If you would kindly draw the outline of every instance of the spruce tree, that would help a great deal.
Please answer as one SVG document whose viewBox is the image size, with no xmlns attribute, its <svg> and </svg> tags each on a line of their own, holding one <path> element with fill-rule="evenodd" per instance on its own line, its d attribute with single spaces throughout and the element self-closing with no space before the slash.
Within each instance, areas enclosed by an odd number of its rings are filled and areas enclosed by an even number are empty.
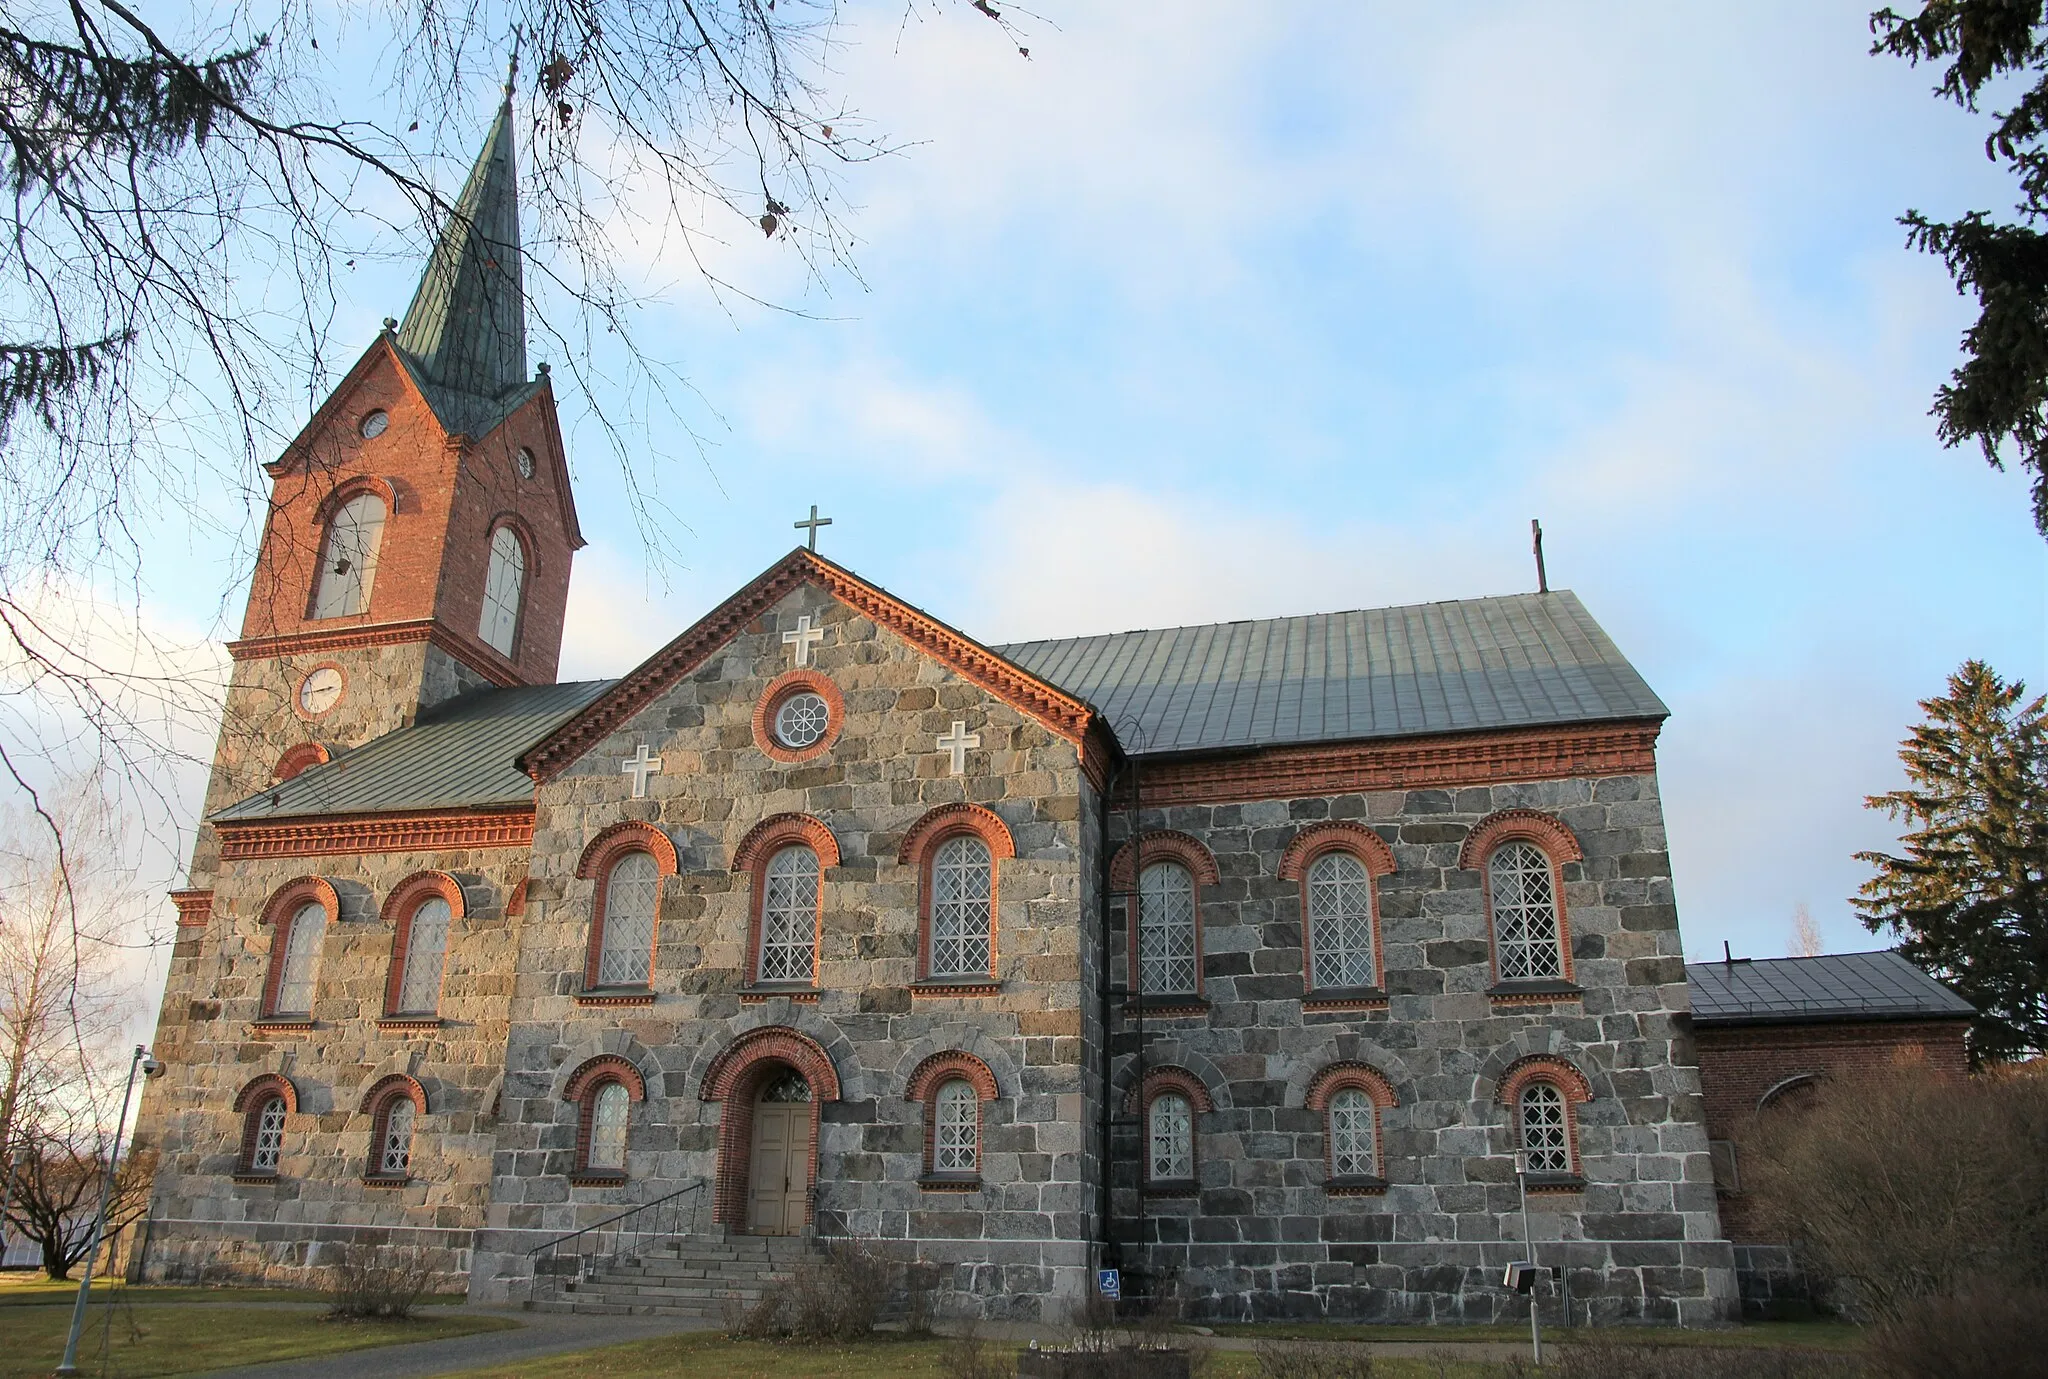
<svg viewBox="0 0 2048 1379">
<path fill-rule="evenodd" d="M 1899 751 L 1911 784 L 1907 788 L 1867 798 L 1866 804 L 1906 823 L 1901 856 L 1869 850 L 1856 855 L 1878 869 L 1854 901 L 1868 929 L 1901 936 L 1901 953 L 1949 984 L 1980 1011 L 1970 1033 L 1971 1057 L 1978 1065 L 2048 1051 L 2048 696 L 2026 701 L 2023 682 L 2005 683 L 1985 662 L 1971 660 L 1950 677 L 1947 694 L 1921 701 L 1927 719 L 1913 729 Z"/>
</svg>

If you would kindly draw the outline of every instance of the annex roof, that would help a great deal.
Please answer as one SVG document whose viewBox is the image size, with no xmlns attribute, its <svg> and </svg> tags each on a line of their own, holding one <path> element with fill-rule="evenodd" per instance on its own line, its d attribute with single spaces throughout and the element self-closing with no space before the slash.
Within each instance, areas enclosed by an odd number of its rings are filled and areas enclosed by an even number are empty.
<svg viewBox="0 0 2048 1379">
<path fill-rule="evenodd" d="M 414 725 L 387 734 L 213 814 L 215 823 L 248 823 L 307 816 L 517 806 L 532 801 L 535 782 L 514 764 L 520 753 L 608 689 L 613 681 L 587 681 L 474 691 L 423 712 Z"/>
<path fill-rule="evenodd" d="M 1134 755 L 1392 737 L 1528 726 L 1666 717 L 1666 707 L 1569 590 L 1141 631 L 996 646 L 996 653 L 1099 709 L 1126 752 Z"/>
<path fill-rule="evenodd" d="M 1972 1005 L 1894 950 L 1816 956 L 1687 963 L 1687 974 L 1695 1025 L 1701 1027 L 1774 1023 L 1968 1018 L 1976 1014 Z"/>
</svg>

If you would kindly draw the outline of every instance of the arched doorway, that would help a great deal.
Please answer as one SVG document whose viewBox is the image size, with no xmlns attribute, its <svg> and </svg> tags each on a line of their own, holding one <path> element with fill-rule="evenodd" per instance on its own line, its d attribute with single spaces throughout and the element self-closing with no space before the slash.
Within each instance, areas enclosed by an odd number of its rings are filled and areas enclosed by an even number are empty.
<svg viewBox="0 0 2048 1379">
<path fill-rule="evenodd" d="M 723 1103 L 718 1140 L 715 1221 L 731 1230 L 768 1234 L 794 1234 L 813 1223 L 818 1156 L 819 1114 L 822 1104 L 841 1099 L 840 1080 L 830 1057 L 816 1041 L 787 1026 L 767 1026 L 742 1034 L 712 1058 L 704 1073 L 700 1091 L 703 1101 Z"/>
<path fill-rule="evenodd" d="M 799 1233 L 808 1222 L 812 1166 L 814 1162 L 812 1092 L 802 1073 L 784 1063 L 764 1065 L 753 1107 L 748 1173 L 746 1231 L 756 1235 L 787 1235 Z"/>
</svg>

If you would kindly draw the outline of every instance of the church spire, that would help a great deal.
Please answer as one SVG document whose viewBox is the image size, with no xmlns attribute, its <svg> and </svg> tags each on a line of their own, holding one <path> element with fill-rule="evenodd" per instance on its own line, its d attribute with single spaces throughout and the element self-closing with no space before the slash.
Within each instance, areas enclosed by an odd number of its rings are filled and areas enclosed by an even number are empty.
<svg viewBox="0 0 2048 1379">
<path fill-rule="evenodd" d="M 395 341 L 426 381 L 439 387 L 481 398 L 496 398 L 527 381 L 525 313 L 522 282 L 511 90 L 508 82 L 505 100 L 430 260 Z"/>
</svg>

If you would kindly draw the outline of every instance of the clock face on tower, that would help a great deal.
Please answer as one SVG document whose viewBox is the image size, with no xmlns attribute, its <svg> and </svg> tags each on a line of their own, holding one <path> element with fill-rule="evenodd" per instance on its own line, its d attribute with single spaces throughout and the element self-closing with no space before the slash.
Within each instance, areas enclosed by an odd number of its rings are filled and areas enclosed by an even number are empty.
<svg viewBox="0 0 2048 1379">
<path fill-rule="evenodd" d="M 302 712 L 311 715 L 321 714 L 332 708 L 343 695 L 344 681 L 341 671 L 334 666 L 323 666 L 312 671 L 301 681 L 297 694 L 297 703 Z"/>
</svg>

